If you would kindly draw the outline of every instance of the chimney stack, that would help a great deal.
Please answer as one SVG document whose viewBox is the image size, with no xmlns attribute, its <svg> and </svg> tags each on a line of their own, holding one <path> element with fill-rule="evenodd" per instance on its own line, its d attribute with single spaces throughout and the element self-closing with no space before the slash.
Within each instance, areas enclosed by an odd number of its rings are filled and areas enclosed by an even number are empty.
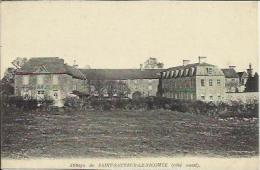
<svg viewBox="0 0 260 170">
<path fill-rule="evenodd" d="M 183 66 L 185 66 L 189 64 L 190 62 L 190 60 L 183 60 Z"/>
<path fill-rule="evenodd" d="M 143 64 L 140 64 L 140 70 L 143 70 Z"/>
<path fill-rule="evenodd" d="M 206 62 L 206 58 L 208 57 L 203 56 L 199 56 L 198 59 L 199 59 L 199 63 L 205 63 Z"/>
<path fill-rule="evenodd" d="M 251 63 L 249 63 L 249 68 L 247 70 L 248 76 L 251 77 L 253 76 L 253 71 Z"/>
<path fill-rule="evenodd" d="M 237 67 L 235 66 L 231 66 L 233 65 L 229 66 L 229 69 L 235 69 Z"/>
<path fill-rule="evenodd" d="M 76 64 L 76 60 L 74 60 L 73 63 L 73 67 L 76 68 L 79 66 Z"/>
</svg>

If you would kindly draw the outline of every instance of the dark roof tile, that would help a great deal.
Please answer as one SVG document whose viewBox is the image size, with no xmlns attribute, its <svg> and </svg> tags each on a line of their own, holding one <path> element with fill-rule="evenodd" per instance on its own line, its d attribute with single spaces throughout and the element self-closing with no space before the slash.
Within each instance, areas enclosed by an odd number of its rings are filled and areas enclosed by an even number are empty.
<svg viewBox="0 0 260 170">
<path fill-rule="evenodd" d="M 81 72 L 83 72 L 87 79 L 92 80 L 118 80 L 137 79 L 158 79 L 160 76 L 160 72 L 164 70 L 165 69 L 142 69 L 144 70 L 136 69 L 81 69 L 80 68 Z"/>
<path fill-rule="evenodd" d="M 23 67 L 16 72 L 16 74 L 22 74 L 33 73 L 37 72 L 42 66 L 47 73 L 59 73 L 68 74 L 76 78 L 83 79 L 85 79 L 84 74 L 81 73 L 79 69 L 73 67 L 66 64 L 64 64 L 64 60 L 57 57 L 42 57 L 38 58 L 33 58 L 29 59 L 29 61 L 25 63 Z"/>
<path fill-rule="evenodd" d="M 226 78 L 239 78 L 239 77 L 235 70 L 231 68 L 227 68 L 229 69 L 221 69 L 224 74 Z"/>
</svg>

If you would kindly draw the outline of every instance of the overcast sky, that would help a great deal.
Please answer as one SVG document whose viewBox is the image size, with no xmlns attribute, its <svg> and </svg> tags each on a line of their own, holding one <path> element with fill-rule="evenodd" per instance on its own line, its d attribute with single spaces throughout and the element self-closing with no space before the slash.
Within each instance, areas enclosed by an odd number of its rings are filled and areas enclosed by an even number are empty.
<svg viewBox="0 0 260 170">
<path fill-rule="evenodd" d="M 197 56 L 207 56 L 207 62 L 213 64 L 217 65 L 222 68 L 231 65 L 237 66 L 237 70 L 243 70 L 247 68 L 250 61 L 256 69 L 258 61 L 257 7 L 257 2 L 176 2 L 164 1 L 154 2 L 150 1 L 116 2 L 89 2 L 79 1 L 55 2 L 43 1 L 41 2 L 2 2 L 1 39 L 1 68 L 2 74 L 7 67 L 11 66 L 10 62 L 17 57 L 50 57 L 52 56 L 64 58 L 67 63 L 72 64 L 74 59 L 81 68 L 89 64 L 92 68 L 138 68 L 140 63 L 144 62 L 149 57 L 155 57 L 160 61 L 164 63 L 166 68 L 182 64 L 182 59 L 190 59 L 192 63 L 198 61 Z"/>
</svg>

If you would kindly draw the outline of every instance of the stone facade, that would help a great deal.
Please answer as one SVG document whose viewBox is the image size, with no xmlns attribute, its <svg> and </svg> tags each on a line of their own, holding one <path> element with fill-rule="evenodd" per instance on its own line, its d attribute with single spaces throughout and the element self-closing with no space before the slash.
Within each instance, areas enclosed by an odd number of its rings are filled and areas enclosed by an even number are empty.
<svg viewBox="0 0 260 170">
<path fill-rule="evenodd" d="M 158 92 L 159 79 L 160 73 L 163 69 L 83 69 L 81 70 L 85 75 L 86 77 L 89 81 L 90 90 L 90 94 L 98 96 L 99 94 L 98 94 L 100 90 L 100 85 L 104 86 L 105 89 L 105 86 L 106 82 L 112 82 L 110 81 L 117 83 L 121 82 L 126 85 L 129 90 L 128 94 L 123 97 L 127 97 L 132 98 L 134 94 L 138 94 L 143 97 L 152 96 L 156 96 Z M 104 94 L 100 94 L 102 95 L 108 96 L 108 94 L 105 94 L 108 90 L 103 90 Z M 113 87 L 117 88 L 117 86 Z M 116 89 L 114 90 L 117 91 Z"/>
<path fill-rule="evenodd" d="M 88 92 L 87 80 L 82 80 L 74 78 L 72 76 L 65 74 L 28 74 L 24 75 L 15 75 L 15 95 L 20 96 L 26 96 L 30 98 L 37 99 L 53 99 L 57 98 L 61 99 L 65 98 L 67 94 L 73 92 L 71 91 L 75 90 L 86 93 L 87 92 Z"/>
<path fill-rule="evenodd" d="M 225 94 L 225 78 L 223 73 L 217 66 L 209 64 L 203 62 L 203 63 L 188 64 L 186 65 L 170 68 L 162 72 L 161 75 L 162 82 L 161 89 L 161 95 L 164 97 L 172 98 L 176 99 L 191 100 L 214 101 L 219 101 L 224 100 Z"/>
<path fill-rule="evenodd" d="M 157 95 L 159 80 L 160 79 L 136 79 L 132 80 L 128 79 L 130 80 L 89 80 L 90 86 L 90 94 L 97 96 L 99 96 L 98 87 L 100 83 L 102 84 L 101 95 L 104 96 L 108 96 L 108 91 L 105 86 L 106 82 L 111 82 L 117 83 L 121 82 L 125 84 L 129 90 L 129 92 L 125 93 L 125 95 L 121 97 L 126 97 L 133 98 L 133 94 L 137 93 L 137 92 L 141 94 L 142 97 L 155 96 Z M 114 92 L 113 96 L 118 96 L 117 91 L 119 90 L 115 89 Z"/>
<path fill-rule="evenodd" d="M 16 96 L 23 96 L 24 98 L 41 100 L 50 99 L 55 101 L 59 103 L 59 105 L 63 105 L 61 100 L 74 91 L 78 91 L 87 94 L 89 93 L 88 83 L 87 80 L 82 73 L 78 69 L 68 65 L 64 64 L 64 60 L 56 57 L 46 57 L 44 58 L 32 58 L 20 69 L 16 72 L 14 81 L 15 93 Z"/>
</svg>

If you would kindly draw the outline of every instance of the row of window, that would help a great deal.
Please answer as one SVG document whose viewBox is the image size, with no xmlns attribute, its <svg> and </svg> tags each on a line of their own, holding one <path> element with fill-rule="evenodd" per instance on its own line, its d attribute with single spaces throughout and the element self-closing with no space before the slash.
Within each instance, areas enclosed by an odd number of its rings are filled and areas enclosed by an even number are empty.
<svg viewBox="0 0 260 170">
<path fill-rule="evenodd" d="M 218 99 L 216 100 L 221 100 L 221 95 L 216 96 L 216 98 L 213 97 L 215 96 L 211 95 L 209 97 L 210 102 L 211 101 L 215 100 Z M 205 100 L 205 95 L 201 95 L 201 100 Z"/>
<path fill-rule="evenodd" d="M 189 68 L 177 70 L 166 71 L 162 73 L 161 77 L 164 78 L 171 78 L 175 77 L 188 76 L 193 76 L 194 74 L 195 68 L 193 67 L 191 67 Z M 206 67 L 207 74 L 209 74 L 209 75 L 213 73 L 213 69 L 212 67 L 208 67 L 207 69 Z"/>
<path fill-rule="evenodd" d="M 170 86 L 170 87 L 175 88 L 192 88 L 194 86 L 195 82 L 196 81 L 189 79 L 191 80 L 177 81 L 164 81 L 164 83 L 162 85 L 163 88 L 166 88 Z"/>
<path fill-rule="evenodd" d="M 37 82 L 37 84 L 40 85 L 44 84 L 45 75 L 38 75 L 36 76 Z M 28 85 L 29 83 L 30 76 L 28 75 L 23 75 L 23 85 Z M 58 83 L 58 75 L 53 75 L 52 78 L 52 84 L 57 85 Z"/>
<path fill-rule="evenodd" d="M 213 86 L 213 80 L 211 79 L 210 78 L 208 82 L 209 86 Z M 205 80 L 203 79 L 201 79 L 201 86 L 205 86 Z M 219 78 L 216 82 L 216 84 L 220 86 L 221 85 L 221 81 Z"/>
<path fill-rule="evenodd" d="M 161 76 L 163 77 L 161 78 L 171 78 L 175 77 L 188 76 L 188 75 L 191 76 L 195 73 L 194 72 L 195 68 L 193 67 L 189 68 L 187 68 L 183 70 L 175 70 L 167 71 L 163 72 Z"/>
</svg>

